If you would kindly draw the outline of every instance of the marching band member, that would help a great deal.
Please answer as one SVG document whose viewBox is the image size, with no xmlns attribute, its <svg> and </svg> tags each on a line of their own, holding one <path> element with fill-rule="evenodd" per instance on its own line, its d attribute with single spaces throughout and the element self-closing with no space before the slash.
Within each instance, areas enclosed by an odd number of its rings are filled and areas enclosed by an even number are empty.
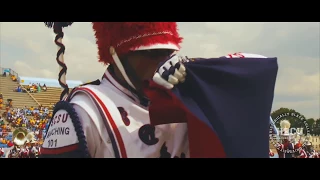
<svg viewBox="0 0 320 180">
<path fill-rule="evenodd" d="M 0 159 L 4 154 L 4 149 L 2 148 L 0 148 Z"/>
<path fill-rule="evenodd" d="M 25 143 L 27 139 L 25 139 L 27 132 L 25 129 L 21 128 L 17 128 L 13 133 L 13 147 L 9 152 L 8 158 L 17 158 L 21 157 L 21 152 Z"/>
<path fill-rule="evenodd" d="M 56 104 L 53 116 L 50 122 L 42 148 L 41 157 L 53 157 L 57 158 L 68 157 L 122 158 L 139 157 L 149 158 L 224 157 L 243 157 L 243 150 L 239 149 L 235 151 L 233 147 L 239 147 L 243 142 L 242 136 L 247 137 L 254 134 L 248 131 L 241 131 L 242 127 L 227 121 L 235 118 L 222 118 L 235 130 L 232 137 L 227 136 L 220 124 L 215 125 L 220 139 L 212 134 L 212 129 L 205 131 L 204 125 L 194 119 L 204 120 L 207 116 L 195 116 L 182 107 L 184 113 L 180 113 L 180 104 L 172 107 L 168 104 L 157 104 L 153 98 L 153 93 L 157 92 L 157 97 L 169 95 L 174 91 L 178 84 L 186 84 L 187 73 L 186 66 L 199 61 L 175 55 L 179 51 L 182 40 L 177 31 L 177 24 L 173 22 L 93 22 L 93 27 L 97 41 L 100 61 L 108 67 L 102 79 L 76 88 L 67 96 L 68 90 L 65 80 L 66 67 L 63 61 L 61 50 L 58 54 L 59 64 L 62 68 L 59 77 L 59 81 L 64 90 L 61 96 L 62 101 Z M 255 130 L 259 135 L 258 142 L 259 151 L 245 152 L 247 156 L 268 157 L 268 127 L 272 101 L 274 84 L 277 68 L 276 64 L 270 63 L 274 65 L 268 69 L 263 68 L 264 73 L 272 74 L 269 78 L 268 91 L 264 91 L 266 105 L 260 106 L 261 102 L 254 103 L 256 109 L 257 105 L 262 113 L 257 113 L 265 125 L 263 131 L 259 131 L 261 122 L 256 122 L 256 117 L 238 114 L 236 118 L 246 119 L 246 126 L 255 126 L 250 123 L 258 124 Z M 63 27 L 61 22 L 54 22 L 53 27 L 57 35 L 56 44 L 62 49 L 62 28 L 71 24 L 67 23 Z M 222 57 L 224 62 L 228 62 L 227 58 L 260 58 L 270 59 L 260 55 L 241 53 L 237 53 Z M 155 118 L 152 113 L 155 106 L 159 109 L 165 109 Z M 241 79 L 246 78 L 248 72 L 237 71 Z M 220 115 L 231 115 L 222 111 L 223 108 L 218 111 Z M 146 84 L 145 80 L 154 79 L 150 84 Z M 200 90 L 192 94 L 203 94 L 199 88 L 193 87 Z M 209 60 L 202 63 L 213 63 L 218 61 Z M 207 143 L 195 139 L 207 139 Z M 226 80 L 228 74 L 220 73 L 225 75 L 222 79 Z M 182 102 L 170 100 L 171 104 Z M 232 145 L 227 138 L 233 138 Z M 173 118 L 163 118 L 166 114 Z M 218 117 L 208 119 L 218 121 Z M 225 82 L 221 84 L 234 84 Z M 230 102 L 228 106 L 235 104 Z M 233 93 L 238 94 L 241 90 Z M 260 83 L 260 80 L 253 83 Z M 192 72 L 188 76 L 192 77 Z M 194 88 L 189 86 L 189 90 Z"/>
<path fill-rule="evenodd" d="M 310 158 L 319 158 L 319 155 L 317 151 L 313 149 L 311 152 L 311 154 Z"/>
<path fill-rule="evenodd" d="M 33 138 L 30 143 L 29 154 L 29 158 L 37 158 L 38 156 L 38 150 L 37 143 Z"/>
<path fill-rule="evenodd" d="M 298 144 L 297 142 L 294 146 L 295 155 L 294 153 L 295 157 L 297 157 L 301 154 L 299 153 L 301 148 L 302 148 L 302 144 L 300 138 L 298 142 Z"/>
<path fill-rule="evenodd" d="M 280 123 L 281 131 L 282 129 L 281 135 L 283 142 L 284 154 L 284 158 L 293 158 L 294 152 L 294 145 L 290 142 L 293 137 L 291 136 L 294 136 L 290 134 L 290 127 L 291 125 L 289 121 L 287 120 L 282 120 Z"/>
<path fill-rule="evenodd" d="M 275 146 L 277 151 L 278 157 L 281 158 L 285 158 L 284 153 L 284 145 L 282 143 L 278 142 L 277 142 Z"/>
<path fill-rule="evenodd" d="M 311 139 L 311 135 L 309 135 L 305 138 L 304 145 L 305 151 L 307 155 L 307 158 L 313 158 L 312 153 L 312 146 Z"/>
<path fill-rule="evenodd" d="M 19 146 L 15 145 L 12 149 L 10 149 L 9 153 L 8 158 L 19 158 L 20 156 L 20 152 L 21 148 Z"/>
<path fill-rule="evenodd" d="M 22 147 L 24 148 L 21 148 L 19 156 L 21 157 L 19 158 L 29 158 L 29 149 L 26 147 Z"/>
<path fill-rule="evenodd" d="M 274 157 L 274 154 L 272 150 L 270 148 L 269 153 L 270 158 L 271 157 Z"/>
<path fill-rule="evenodd" d="M 38 150 L 38 156 L 42 155 L 41 154 L 41 145 L 38 145 L 37 152 Z"/>
<path fill-rule="evenodd" d="M 309 157 L 304 147 L 300 149 L 298 158 L 308 158 Z"/>
</svg>

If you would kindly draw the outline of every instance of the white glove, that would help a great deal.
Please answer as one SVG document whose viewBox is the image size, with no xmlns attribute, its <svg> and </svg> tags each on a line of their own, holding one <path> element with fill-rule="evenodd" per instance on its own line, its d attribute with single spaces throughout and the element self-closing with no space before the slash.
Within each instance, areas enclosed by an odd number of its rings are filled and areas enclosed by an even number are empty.
<svg viewBox="0 0 320 180">
<path fill-rule="evenodd" d="M 155 73 L 153 77 L 153 81 L 162 86 L 168 89 L 172 89 L 175 85 L 179 83 L 183 83 L 185 81 L 186 73 L 186 69 L 183 63 L 189 61 L 187 57 L 183 57 L 175 55 L 173 55 L 173 56 L 162 64 Z"/>
</svg>

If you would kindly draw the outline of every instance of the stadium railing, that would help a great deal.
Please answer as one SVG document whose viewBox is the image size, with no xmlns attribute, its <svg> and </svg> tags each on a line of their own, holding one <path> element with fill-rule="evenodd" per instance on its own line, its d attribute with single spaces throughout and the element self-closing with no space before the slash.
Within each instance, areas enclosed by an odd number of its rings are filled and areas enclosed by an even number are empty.
<svg viewBox="0 0 320 180">
<path fill-rule="evenodd" d="M 11 74 L 12 75 L 16 76 L 19 83 L 20 81 L 20 79 L 18 73 L 17 73 L 13 70 L 10 68 L 6 68 L 0 67 L 1 72 L 1 76 L 4 72 L 7 72 Z"/>
<path fill-rule="evenodd" d="M 32 94 L 28 91 L 27 90 L 26 88 L 22 87 L 23 91 L 24 89 L 26 93 L 39 105 L 41 105 Z"/>
</svg>

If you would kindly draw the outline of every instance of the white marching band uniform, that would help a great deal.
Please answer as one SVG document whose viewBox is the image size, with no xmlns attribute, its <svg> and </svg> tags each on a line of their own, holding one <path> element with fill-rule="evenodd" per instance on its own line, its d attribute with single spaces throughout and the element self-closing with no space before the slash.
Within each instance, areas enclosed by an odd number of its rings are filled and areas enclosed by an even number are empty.
<svg viewBox="0 0 320 180">
<path fill-rule="evenodd" d="M 269 156 L 272 157 L 274 156 L 274 154 L 272 150 L 270 148 L 269 152 Z"/>
<path fill-rule="evenodd" d="M 146 144 L 139 138 L 139 129 L 143 126 L 148 126 L 150 123 L 148 110 L 139 103 L 130 92 L 117 83 L 107 71 L 105 74 L 107 78 L 104 78 L 99 86 L 89 85 L 81 87 L 74 93 L 78 93 L 72 99 L 70 103 L 72 104 L 79 116 L 85 135 L 87 139 L 88 147 L 91 156 L 96 158 L 107 157 L 116 157 L 114 153 L 118 153 L 122 157 L 160 157 L 160 152 L 163 145 L 166 145 L 172 157 L 179 156 L 183 153 L 188 156 L 188 146 L 187 127 L 186 123 L 160 125 L 155 128 L 155 136 L 159 141 L 155 144 Z M 67 145 L 77 143 L 77 137 L 72 135 L 64 136 L 53 136 L 48 137 L 44 143 L 43 147 L 46 147 L 48 140 L 55 138 L 59 138 L 57 148 Z M 121 107 L 126 111 L 129 125 L 126 125 L 117 107 Z M 114 149 L 106 128 L 105 124 L 106 122 L 112 131 L 112 135 L 116 143 L 116 147 Z M 104 111 L 105 119 L 101 118 L 97 105 Z M 60 124 L 57 124 L 49 128 L 49 132 Z M 73 124 L 68 124 L 71 130 Z M 100 99 L 102 103 L 98 100 L 96 98 Z"/>
<path fill-rule="evenodd" d="M 301 158 L 308 158 L 308 155 L 306 151 L 302 148 L 301 148 L 299 152 L 300 159 Z"/>
<path fill-rule="evenodd" d="M 78 136 L 82 130 L 83 131 L 88 150 L 90 157 L 99 158 L 158 158 L 162 157 L 181 158 L 189 157 L 188 131 L 186 123 L 181 123 L 167 124 L 154 126 L 150 125 L 148 107 L 142 105 L 136 95 L 126 88 L 119 84 L 107 69 L 99 85 L 88 84 L 75 88 L 68 97 L 68 102 L 74 110 L 82 127 L 80 131 L 74 124 L 74 119 L 71 113 L 64 109 L 58 109 L 51 120 L 44 141 L 41 154 L 45 157 L 70 157 L 69 155 L 59 156 L 59 155 L 75 153 L 79 146 L 82 146 Z M 100 49 L 100 56 L 107 54 L 111 57 L 111 53 L 114 62 L 118 67 L 128 84 L 132 86 L 130 80 L 127 80 L 125 72 L 121 71 L 120 63 L 117 54 L 111 52 L 111 47 L 109 52 L 102 54 Z M 226 58 L 239 58 L 246 57 L 265 58 L 264 56 L 244 53 L 234 53 L 223 57 Z M 161 49 L 170 49 L 179 50 L 178 46 L 179 42 L 173 43 L 162 44 Z M 158 49 L 160 46 L 156 44 L 151 45 L 147 43 L 150 46 L 146 48 L 145 44 L 134 44 L 141 49 Z M 160 79 L 161 74 L 152 78 L 155 82 L 165 87 L 172 87 L 172 85 L 166 86 L 164 81 Z M 118 47 L 131 40 L 140 38 L 142 43 L 144 38 L 148 38 L 148 36 L 138 36 L 139 34 L 130 39 L 118 43 Z M 165 36 L 175 34 L 178 32 L 169 33 L 163 29 L 159 34 Z M 97 37 L 98 47 L 104 37 Z M 142 26 L 149 26 L 147 22 Z M 150 23 L 157 27 L 157 23 Z M 122 36 L 118 32 L 116 36 Z M 121 48 L 115 49 L 120 52 Z M 171 26 L 176 26 L 174 22 Z M 97 36 L 102 32 L 97 32 Z M 115 35 L 111 37 L 117 39 Z M 104 51 L 108 51 L 109 49 L 104 49 Z M 107 46 L 105 41 L 104 47 Z M 171 58 L 178 58 L 176 56 Z"/>
<path fill-rule="evenodd" d="M 0 159 L 4 154 L 4 149 L 2 148 L 0 148 Z"/>
<path fill-rule="evenodd" d="M 319 158 L 319 154 L 316 150 L 312 150 L 310 158 Z"/>
<path fill-rule="evenodd" d="M 187 123 L 178 123 L 155 126 L 155 137 L 158 141 L 155 145 L 145 144 L 139 134 L 141 127 L 150 125 L 149 114 L 147 108 L 140 105 L 139 101 L 132 93 L 117 82 L 107 70 L 105 73 L 100 85 L 87 85 L 77 88 L 71 95 L 71 103 L 77 113 L 82 125 L 91 157 L 98 158 L 126 157 L 153 158 L 162 157 L 161 152 L 169 153 L 171 157 L 189 157 L 187 127 Z M 50 126 L 47 132 L 50 136 L 45 139 L 43 146 L 44 149 L 49 148 L 51 144 L 48 142 L 57 140 L 57 144 L 53 147 L 56 151 L 49 151 L 53 154 L 67 152 L 76 148 L 79 141 L 70 118 L 63 124 L 60 122 Z M 63 135 L 56 133 L 51 136 L 52 132 L 60 128 L 69 128 L 70 132 Z M 119 111 L 118 106 L 124 110 L 129 121 L 125 122 Z M 112 132 L 112 137 L 117 145 L 114 148 L 107 129 L 109 127 Z M 58 112 L 55 116 L 63 115 L 66 111 Z M 99 108 L 102 110 L 105 117 L 100 116 Z M 151 139 L 150 135 L 146 134 L 147 138 Z"/>
<path fill-rule="evenodd" d="M 16 128 L 14 132 L 13 133 L 13 143 L 14 145 L 7 153 L 8 158 L 35 158 L 37 157 L 37 153 L 33 153 L 32 148 L 33 147 L 38 151 L 36 146 L 37 142 L 34 138 L 34 133 L 32 132 L 28 132 L 28 130 L 24 128 Z M 28 144 L 31 144 L 32 147 L 28 147 Z"/>
<path fill-rule="evenodd" d="M 19 158 L 20 156 L 20 150 L 22 150 L 18 147 L 15 147 L 11 149 L 10 148 L 9 155 L 8 157 L 11 158 Z"/>
</svg>

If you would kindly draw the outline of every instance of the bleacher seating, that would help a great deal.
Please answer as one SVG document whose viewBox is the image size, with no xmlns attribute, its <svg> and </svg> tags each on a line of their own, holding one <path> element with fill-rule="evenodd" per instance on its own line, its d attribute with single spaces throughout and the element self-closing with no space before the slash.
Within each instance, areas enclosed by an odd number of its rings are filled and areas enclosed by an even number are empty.
<svg viewBox="0 0 320 180">
<path fill-rule="evenodd" d="M 51 107 L 51 106 L 59 101 L 60 95 L 62 91 L 62 88 L 51 87 L 47 87 L 47 91 L 44 91 L 35 93 L 31 93 L 31 94 L 42 106 L 47 107 Z"/>
<path fill-rule="evenodd" d="M 27 93 L 16 92 L 12 91 L 19 85 L 17 82 L 11 81 L 13 80 L 9 77 L 2 77 L 1 75 L 0 80 L 0 93 L 2 93 L 3 94 L 4 102 L 5 103 L 7 99 L 12 99 L 13 101 L 13 106 L 19 108 L 25 107 L 25 106 L 29 107 L 33 106 L 34 107 L 38 106 L 38 105 L 34 99 Z"/>
</svg>

